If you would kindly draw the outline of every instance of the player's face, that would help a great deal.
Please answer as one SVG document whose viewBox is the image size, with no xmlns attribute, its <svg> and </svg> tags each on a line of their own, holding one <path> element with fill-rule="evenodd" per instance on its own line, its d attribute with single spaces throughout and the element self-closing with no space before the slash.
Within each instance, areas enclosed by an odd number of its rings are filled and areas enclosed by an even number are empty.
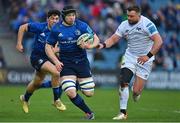
<svg viewBox="0 0 180 123">
<path fill-rule="evenodd" d="M 134 25 L 132 24 L 136 24 L 139 20 L 140 18 L 140 14 L 135 11 L 127 11 L 128 20 L 129 24 Z"/>
<path fill-rule="evenodd" d="M 59 16 L 57 15 L 53 15 L 49 17 L 48 20 L 48 24 L 50 28 L 56 23 L 59 22 Z"/>
<path fill-rule="evenodd" d="M 65 18 L 67 24 L 69 25 L 73 25 L 76 17 L 76 14 L 74 13 L 70 13 L 66 15 Z"/>
</svg>

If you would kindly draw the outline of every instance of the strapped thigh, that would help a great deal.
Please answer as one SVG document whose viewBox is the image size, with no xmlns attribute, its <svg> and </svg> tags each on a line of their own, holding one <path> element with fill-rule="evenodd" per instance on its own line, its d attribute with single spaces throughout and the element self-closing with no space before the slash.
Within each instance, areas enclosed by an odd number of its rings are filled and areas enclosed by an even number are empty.
<svg viewBox="0 0 180 123">
<path fill-rule="evenodd" d="M 122 68 L 121 70 L 120 77 L 120 81 L 121 85 L 123 83 L 130 83 L 131 80 L 133 76 L 133 73 L 130 69 L 126 68 Z"/>
<path fill-rule="evenodd" d="M 61 82 L 62 84 L 62 88 L 65 92 L 69 90 L 70 89 L 76 89 L 76 82 L 72 79 L 65 79 Z"/>
<path fill-rule="evenodd" d="M 85 79 L 82 80 L 84 81 L 80 81 L 79 84 L 82 91 L 94 91 L 95 84 L 92 77 Z"/>
</svg>

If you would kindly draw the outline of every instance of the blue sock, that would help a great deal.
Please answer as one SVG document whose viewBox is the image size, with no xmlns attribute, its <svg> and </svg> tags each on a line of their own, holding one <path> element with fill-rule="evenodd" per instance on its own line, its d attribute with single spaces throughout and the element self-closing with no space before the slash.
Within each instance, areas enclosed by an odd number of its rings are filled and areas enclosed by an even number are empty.
<svg viewBox="0 0 180 123">
<path fill-rule="evenodd" d="M 80 83 L 76 82 L 76 90 L 77 92 L 80 88 L 79 84 Z"/>
<path fill-rule="evenodd" d="M 92 112 L 89 108 L 85 103 L 83 99 L 82 99 L 80 95 L 77 94 L 75 98 L 71 99 L 70 99 L 74 105 L 75 105 L 80 108 L 80 109 L 86 113 L 87 113 L 91 114 Z"/>
<path fill-rule="evenodd" d="M 48 88 L 52 87 L 51 82 L 50 80 L 45 80 L 40 86 L 39 88 Z"/>
<path fill-rule="evenodd" d="M 24 94 L 24 99 L 27 103 L 29 100 L 29 99 L 32 95 L 33 94 L 26 91 L 25 96 Z"/>
<path fill-rule="evenodd" d="M 60 95 L 59 93 L 60 91 L 59 92 L 59 87 L 55 87 L 57 88 L 52 88 L 53 90 L 54 97 L 54 101 L 58 100 Z"/>
<path fill-rule="evenodd" d="M 60 99 L 63 91 L 62 90 L 62 86 L 60 86 L 59 89 L 59 97 Z"/>
</svg>

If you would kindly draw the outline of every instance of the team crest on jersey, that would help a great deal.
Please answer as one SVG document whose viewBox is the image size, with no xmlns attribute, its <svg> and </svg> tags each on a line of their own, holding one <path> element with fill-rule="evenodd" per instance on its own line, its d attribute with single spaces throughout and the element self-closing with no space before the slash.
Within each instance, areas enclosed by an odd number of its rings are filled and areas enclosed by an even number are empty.
<svg viewBox="0 0 180 123">
<path fill-rule="evenodd" d="M 40 35 L 44 37 L 46 36 L 45 33 L 41 33 Z"/>
<path fill-rule="evenodd" d="M 81 34 L 80 30 L 76 30 L 75 33 L 75 35 L 80 36 L 78 35 L 82 35 Z"/>
<path fill-rule="evenodd" d="M 142 29 L 140 27 L 136 27 L 136 30 L 140 31 Z"/>
<path fill-rule="evenodd" d="M 59 33 L 58 37 L 62 37 L 64 35 L 61 33 Z"/>
</svg>

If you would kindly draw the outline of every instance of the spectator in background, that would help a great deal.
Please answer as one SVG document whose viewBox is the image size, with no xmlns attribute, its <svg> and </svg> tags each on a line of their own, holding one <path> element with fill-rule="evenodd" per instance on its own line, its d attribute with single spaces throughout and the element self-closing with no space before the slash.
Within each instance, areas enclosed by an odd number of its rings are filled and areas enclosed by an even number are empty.
<svg viewBox="0 0 180 123">
<path fill-rule="evenodd" d="M 23 2 L 20 0 L 8 0 L 4 1 L 2 0 L 2 4 L 6 6 L 6 12 L 5 16 L 10 15 L 8 20 L 12 23 L 10 25 L 14 32 L 17 32 L 20 24 L 32 21 L 41 21 L 45 18 L 42 15 L 50 8 L 54 8 L 58 9 L 62 7 L 67 4 L 72 4 L 79 8 L 80 12 L 78 13 L 81 19 L 89 23 L 93 30 L 97 33 L 101 40 L 104 40 L 114 32 L 118 25 L 116 24 L 126 19 L 126 7 L 136 2 L 142 7 L 142 14 L 147 16 L 152 21 L 156 24 L 160 33 L 165 33 L 169 41 L 170 38 L 175 31 L 178 36 L 180 28 L 180 17 L 179 4 L 174 4 L 178 0 L 174 1 L 170 0 L 164 1 L 159 2 L 150 0 L 95 0 L 97 1 L 91 0 L 50 0 L 52 1 L 45 0 L 41 1 L 33 0 L 26 0 Z M 158 9 L 156 11 L 157 5 L 155 7 L 152 5 L 159 3 L 165 3 L 168 1 L 170 2 L 167 4 L 160 4 Z M 165 49 L 161 52 L 170 52 Z M 25 44 L 29 48 L 31 44 Z M 180 50 L 180 45 L 176 47 Z M 118 48 L 114 50 L 121 50 Z M 29 41 L 29 35 L 27 39 Z M 178 54 L 175 52 L 175 56 Z M 177 60 L 176 58 L 173 59 Z"/>
</svg>

